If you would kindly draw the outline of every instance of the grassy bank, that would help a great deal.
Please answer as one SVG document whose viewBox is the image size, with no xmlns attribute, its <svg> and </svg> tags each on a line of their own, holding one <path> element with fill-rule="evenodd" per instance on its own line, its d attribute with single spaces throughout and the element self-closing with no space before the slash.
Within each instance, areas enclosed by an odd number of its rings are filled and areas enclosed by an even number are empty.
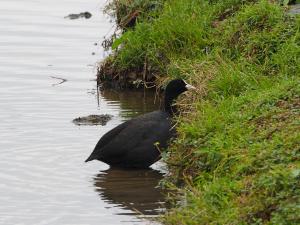
<svg viewBox="0 0 300 225">
<path fill-rule="evenodd" d="M 190 94 L 180 100 L 181 114 L 177 119 L 179 138 L 174 140 L 169 150 L 164 156 L 170 168 L 169 184 L 180 186 L 176 205 L 162 218 L 165 224 L 300 224 L 300 46 L 300 18 L 287 13 L 287 1 L 247 0 L 165 0 L 119 1 L 114 3 L 127 3 L 138 2 L 133 11 L 135 12 L 134 26 L 128 26 L 119 37 L 114 39 L 112 44 L 113 52 L 106 62 L 110 69 L 105 71 L 102 75 L 111 76 L 107 71 L 113 71 L 113 75 L 121 77 L 134 72 L 133 78 L 138 83 L 146 83 L 155 80 L 161 84 L 174 77 L 182 77 L 199 88 L 197 93 Z"/>
</svg>

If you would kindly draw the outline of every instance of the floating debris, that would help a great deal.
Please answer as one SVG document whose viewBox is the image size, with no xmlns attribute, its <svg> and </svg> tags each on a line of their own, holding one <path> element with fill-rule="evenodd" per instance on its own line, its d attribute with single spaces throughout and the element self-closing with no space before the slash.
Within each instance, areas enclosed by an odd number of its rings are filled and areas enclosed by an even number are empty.
<svg viewBox="0 0 300 225">
<path fill-rule="evenodd" d="M 68 81 L 67 80 L 67 79 L 59 77 L 51 76 L 50 75 L 51 78 L 60 80 L 61 81 L 55 84 L 52 84 L 52 86 L 56 86 L 61 84 Z"/>
<path fill-rule="evenodd" d="M 85 117 L 81 117 L 75 118 L 72 122 L 77 125 L 81 126 L 82 125 L 102 125 L 102 126 L 106 125 L 108 121 L 112 119 L 113 116 L 108 114 L 104 114 L 100 115 L 90 115 Z"/>
<path fill-rule="evenodd" d="M 88 19 L 91 18 L 92 14 L 88 12 L 81 12 L 83 13 L 75 14 L 68 14 L 70 15 L 63 17 L 66 18 L 71 19 L 71 20 L 75 19 L 84 18 Z"/>
</svg>

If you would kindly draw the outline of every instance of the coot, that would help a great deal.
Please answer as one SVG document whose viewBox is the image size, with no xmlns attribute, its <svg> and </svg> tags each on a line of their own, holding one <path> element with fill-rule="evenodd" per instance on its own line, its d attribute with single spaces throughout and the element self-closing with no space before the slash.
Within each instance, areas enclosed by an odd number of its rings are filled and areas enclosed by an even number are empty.
<svg viewBox="0 0 300 225">
<path fill-rule="evenodd" d="M 158 160 L 160 159 L 160 150 L 166 148 L 170 139 L 175 136 L 175 130 L 172 121 L 172 117 L 176 112 L 176 108 L 173 104 L 175 99 L 182 93 L 189 89 L 194 89 L 194 87 L 188 84 L 183 79 L 176 79 L 169 82 L 165 90 L 164 102 L 165 102 L 163 110 L 154 111 L 137 117 L 123 123 L 114 128 L 101 137 L 94 150 L 85 162 L 86 162 L 96 159 L 106 163 L 112 167 L 127 168 L 147 168 Z"/>
</svg>

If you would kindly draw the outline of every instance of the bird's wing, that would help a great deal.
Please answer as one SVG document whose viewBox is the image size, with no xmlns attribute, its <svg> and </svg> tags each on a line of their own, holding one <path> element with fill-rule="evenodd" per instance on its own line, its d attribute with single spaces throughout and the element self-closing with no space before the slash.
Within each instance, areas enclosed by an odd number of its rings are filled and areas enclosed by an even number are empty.
<svg viewBox="0 0 300 225">
<path fill-rule="evenodd" d="M 95 148 L 95 149 L 104 147 L 105 146 L 110 142 L 111 142 L 114 137 L 115 137 L 127 127 L 129 123 L 129 121 L 127 121 L 123 123 L 114 128 L 103 135 L 98 142 Z"/>
<path fill-rule="evenodd" d="M 155 126 L 155 122 L 151 121 L 151 122 L 135 124 L 129 124 L 116 135 L 113 140 L 109 141 L 104 147 L 103 145 L 102 151 L 101 151 L 104 158 L 116 158 L 116 160 L 120 157 L 127 155 L 129 150 L 133 149 L 140 144 L 143 139 L 149 134 L 149 129 L 150 129 Z"/>
<path fill-rule="evenodd" d="M 159 137 L 167 133 L 170 128 L 169 121 L 167 121 L 164 115 L 159 117 L 149 114 L 144 117 L 139 117 L 135 119 L 126 122 L 118 127 L 116 131 L 109 131 L 113 133 L 103 136 L 104 140 L 98 141 L 105 144 L 102 148 L 101 154 L 106 158 L 106 157 L 119 159 L 117 158 L 129 154 L 127 153 L 131 151 L 140 145 L 147 144 L 150 142 L 154 142 L 158 141 Z"/>
<path fill-rule="evenodd" d="M 96 145 L 93 151 L 90 155 L 85 161 L 86 162 L 96 159 L 99 159 L 99 156 L 101 156 L 103 151 L 103 148 L 111 142 L 114 137 L 118 136 L 118 135 L 121 131 L 125 129 L 128 124 L 129 121 L 128 121 L 119 125 L 108 132 L 102 136 Z"/>
</svg>

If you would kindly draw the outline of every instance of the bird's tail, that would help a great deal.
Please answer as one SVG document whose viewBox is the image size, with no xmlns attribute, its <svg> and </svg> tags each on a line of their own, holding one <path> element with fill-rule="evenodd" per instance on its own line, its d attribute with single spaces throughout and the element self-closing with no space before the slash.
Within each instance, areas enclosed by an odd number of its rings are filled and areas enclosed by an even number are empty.
<svg viewBox="0 0 300 225">
<path fill-rule="evenodd" d="M 92 153 L 85 161 L 86 162 L 87 162 L 91 161 L 95 159 Z"/>
</svg>

